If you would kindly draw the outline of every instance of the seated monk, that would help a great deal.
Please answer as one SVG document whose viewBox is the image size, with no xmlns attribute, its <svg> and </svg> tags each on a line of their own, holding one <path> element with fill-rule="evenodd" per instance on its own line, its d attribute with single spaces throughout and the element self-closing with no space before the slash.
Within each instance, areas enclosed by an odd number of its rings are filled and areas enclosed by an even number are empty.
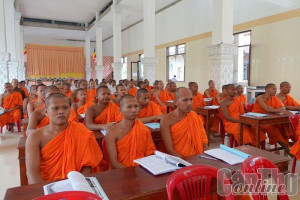
<svg viewBox="0 0 300 200">
<path fill-rule="evenodd" d="M 35 101 L 38 99 L 36 92 L 37 92 L 36 90 L 37 86 L 35 85 L 31 85 L 30 88 L 30 93 L 28 97 L 23 100 L 23 110 L 24 118 L 27 118 L 28 117 L 27 108 L 28 103 Z"/>
<path fill-rule="evenodd" d="M 299 121 L 296 131 L 296 135 L 298 139 L 296 143 L 291 147 L 290 152 L 293 155 L 299 160 L 300 160 L 300 118 Z"/>
<path fill-rule="evenodd" d="M 159 107 L 154 103 L 150 101 L 150 94 L 148 90 L 144 88 L 142 88 L 137 90 L 137 96 L 136 96 L 140 109 L 138 116 L 138 118 L 141 122 L 146 123 L 153 122 L 161 119 L 163 115 Z"/>
<path fill-rule="evenodd" d="M 29 95 L 29 93 L 26 87 L 25 86 L 25 81 L 21 81 L 20 84 L 20 90 L 21 88 L 24 92 L 27 98 Z"/>
<path fill-rule="evenodd" d="M 244 107 L 247 102 L 246 97 L 244 95 L 244 89 L 242 85 L 238 85 L 236 88 L 237 92 L 236 93 L 236 98 L 242 102 L 242 103 Z"/>
<path fill-rule="evenodd" d="M 216 105 L 220 105 L 220 103 L 224 98 L 225 100 L 226 94 L 226 89 L 227 85 L 223 85 L 222 88 L 222 92 L 217 94 L 213 99 L 213 103 L 211 104 Z"/>
<path fill-rule="evenodd" d="M 62 82 L 59 82 L 54 85 L 59 89 L 60 93 L 62 93 L 63 95 L 64 91 L 63 87 L 61 83 Z"/>
<path fill-rule="evenodd" d="M 235 97 L 236 95 L 236 89 L 234 85 L 233 84 L 229 84 L 226 88 L 226 92 L 227 96 L 226 97 L 220 104 L 221 109 L 224 117 L 225 118 L 224 123 L 224 127 L 227 133 L 231 134 L 233 135 L 235 140 L 239 142 L 239 116 L 244 114 L 244 108 L 240 100 L 239 100 Z M 252 133 L 249 128 L 244 126 L 243 129 L 243 144 L 246 144 L 251 143 L 254 147 L 256 143 L 255 131 L 252 128 Z M 263 131 L 261 131 L 260 134 L 260 140 L 263 141 L 266 139 L 265 135 Z"/>
<path fill-rule="evenodd" d="M 71 86 L 69 83 L 64 83 L 63 86 L 63 94 L 67 96 L 69 98 L 72 93 L 72 92 L 71 88 L 70 90 Z"/>
<path fill-rule="evenodd" d="M 107 149 L 108 154 L 111 168 L 113 169 L 129 167 L 137 165 L 137 164 L 133 162 L 136 159 L 142 158 L 150 155 L 154 153 L 155 148 L 150 131 L 142 122 L 137 119 L 139 110 L 139 106 L 137 101 L 134 97 L 130 95 L 125 95 L 120 101 L 120 111 L 123 116 L 123 120 L 114 126 L 109 129 L 105 137 Z"/>
<path fill-rule="evenodd" d="M 189 82 L 188 86 L 191 92 L 192 92 L 193 98 L 193 107 L 192 105 L 193 111 L 196 111 L 200 109 L 201 108 L 205 107 L 206 105 L 202 94 L 198 92 L 198 84 L 195 82 Z"/>
<path fill-rule="evenodd" d="M 161 121 L 161 133 L 165 148 L 168 153 L 175 156 L 182 157 L 195 155 L 203 153 L 203 151 L 207 149 L 207 142 L 208 144 L 207 136 L 204 129 L 202 121 L 198 114 L 192 111 L 193 99 L 192 92 L 186 88 L 180 86 L 175 92 L 175 96 L 174 103 L 177 107 L 174 111 L 164 115 Z"/>
<path fill-rule="evenodd" d="M 92 102 L 88 102 L 87 99 L 87 94 L 85 90 L 83 89 L 78 89 L 76 92 L 76 97 L 78 100 L 78 102 L 74 103 L 72 106 L 73 111 L 74 111 L 78 118 L 80 120 L 85 118 L 81 117 L 81 114 L 85 114 L 88 107 L 89 107 L 95 104 Z"/>
<path fill-rule="evenodd" d="M 119 84 L 119 85 L 116 86 L 116 92 L 117 96 L 114 98 L 110 100 L 117 105 L 118 106 L 119 106 L 119 102 L 121 98 L 127 94 L 127 91 L 124 85 Z"/>
<path fill-rule="evenodd" d="M 134 81 L 130 81 L 129 84 L 128 90 L 128 94 L 133 96 L 136 97 L 137 88 L 134 86 Z"/>
<path fill-rule="evenodd" d="M 94 102 L 95 104 L 96 90 L 96 85 L 95 81 L 91 80 L 90 82 L 89 80 L 89 89 L 87 91 L 87 101 L 90 102 Z"/>
<path fill-rule="evenodd" d="M 144 81 L 145 87 L 150 93 L 152 88 L 150 85 L 148 79 L 146 79 Z"/>
<path fill-rule="evenodd" d="M 88 130 L 82 123 L 72 122 L 67 122 L 70 114 L 70 104 L 69 100 L 65 95 L 58 93 L 48 96 L 45 103 L 45 111 L 49 117 L 50 124 L 30 134 L 26 142 L 26 170 L 29 184 L 32 184 L 47 181 L 53 181 L 67 178 L 67 174 L 71 171 L 77 171 L 82 173 L 85 175 L 91 173 L 92 168 L 97 166 L 102 159 L 103 155 L 92 131 Z"/>
<path fill-rule="evenodd" d="M 171 101 L 172 99 L 172 98 L 167 91 L 167 90 L 162 89 L 164 88 L 164 85 L 162 81 L 157 81 L 157 87 L 152 90 L 153 98 L 154 96 L 154 101 L 160 108 L 162 113 L 165 114 L 167 113 L 167 109 L 166 104 L 167 101 Z"/>
<path fill-rule="evenodd" d="M 270 83 L 266 85 L 265 89 L 266 93 L 257 97 L 252 112 L 261 113 L 277 113 L 290 114 L 285 108 L 283 104 L 278 97 L 275 96 L 276 94 L 277 89 L 275 84 L 271 83 Z M 278 142 L 281 146 L 285 147 L 284 144 L 288 144 L 289 135 L 288 132 L 289 131 L 286 127 L 284 130 L 280 131 L 280 129 L 285 127 L 283 127 L 279 125 L 265 125 L 261 126 L 261 130 L 262 130 L 268 134 L 270 144 L 275 144 Z"/>
<path fill-rule="evenodd" d="M 78 101 L 76 98 L 76 90 L 82 88 L 80 89 L 85 89 L 83 90 L 87 91 L 87 88 L 88 84 L 86 80 L 82 80 L 80 81 L 79 81 L 77 85 L 78 85 L 77 89 L 75 90 L 73 90 L 73 92 L 70 96 L 69 98 L 71 102 L 72 105 L 73 103 Z M 88 99 L 89 102 L 89 100 L 93 101 L 90 99 Z"/>
<path fill-rule="evenodd" d="M 37 86 L 36 91 L 37 89 L 37 93 L 38 99 L 35 101 L 31 101 L 33 102 L 28 103 L 27 108 L 27 113 L 29 117 L 34 111 L 44 107 L 44 90 L 46 86 L 47 85 L 41 84 Z"/>
<path fill-rule="evenodd" d="M 173 99 L 174 101 L 174 95 L 175 97 L 174 93 L 177 88 L 177 86 L 175 82 L 168 83 L 169 85 L 169 86 L 167 90 L 168 93 L 172 101 Z"/>
<path fill-rule="evenodd" d="M 1 94 L 0 101 L 0 108 L 3 112 L 3 113 L 0 117 L 0 127 L 7 125 L 9 126 L 9 130 L 13 132 L 13 127 L 15 123 L 19 121 L 21 118 L 21 111 L 23 103 L 22 99 L 22 95 L 18 92 L 14 92 L 11 83 L 5 83 L 4 85 L 5 93 Z"/>
<path fill-rule="evenodd" d="M 291 86 L 289 82 L 282 82 L 280 85 L 280 92 L 277 96 L 281 101 L 284 105 L 286 109 L 286 110 L 299 111 L 300 111 L 300 104 L 289 94 L 291 90 Z"/>
<path fill-rule="evenodd" d="M 46 116 L 45 109 L 46 108 L 42 108 L 35 111 L 30 115 L 28 125 L 26 132 L 26 135 L 29 135 L 37 129 L 41 128 L 49 124 L 50 122 L 50 120 L 48 116 Z M 46 86 L 44 92 L 44 98 L 47 98 L 50 94 L 59 93 L 60 93 L 59 89 L 54 85 L 49 85 L 51 86 Z M 69 121 L 74 121 L 78 122 L 78 120 L 77 116 L 73 110 L 71 108 L 70 112 Z"/>
<path fill-rule="evenodd" d="M 215 84 L 213 80 L 210 80 L 208 83 L 209 88 L 204 91 L 204 98 L 214 98 L 218 93 L 218 92 L 215 88 Z"/>
<path fill-rule="evenodd" d="M 86 123 L 86 127 L 93 131 L 106 130 L 112 126 L 116 123 L 119 116 L 120 115 L 118 106 L 110 101 L 110 91 L 107 86 L 99 86 L 97 89 L 97 95 L 98 103 L 89 107 L 86 112 L 85 117 Z"/>
</svg>

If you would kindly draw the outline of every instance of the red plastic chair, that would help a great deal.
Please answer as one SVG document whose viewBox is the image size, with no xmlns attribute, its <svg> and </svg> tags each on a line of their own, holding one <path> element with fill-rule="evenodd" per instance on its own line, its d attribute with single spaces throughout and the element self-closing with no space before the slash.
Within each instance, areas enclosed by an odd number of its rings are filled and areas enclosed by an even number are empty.
<svg viewBox="0 0 300 200">
<path fill-rule="evenodd" d="M 21 132 L 21 121 L 20 120 L 16 122 L 18 132 Z M 3 133 L 3 127 L 0 128 L 0 133 Z M 6 124 L 6 130 L 8 130 L 8 126 Z"/>
<path fill-rule="evenodd" d="M 105 138 L 103 138 L 102 143 L 103 157 L 104 159 L 107 163 L 108 168 L 110 169 L 109 157 L 108 156 L 106 143 Z"/>
<path fill-rule="evenodd" d="M 246 111 L 248 112 L 252 112 L 252 111 L 254 107 L 254 103 L 250 103 L 246 104 L 245 108 L 246 106 Z"/>
<path fill-rule="evenodd" d="M 225 118 L 222 112 L 221 107 L 218 108 L 218 109 L 220 116 L 220 131 L 222 140 L 222 144 L 224 144 L 224 140 L 226 131 L 224 126 L 224 122 Z M 233 148 L 234 147 L 238 146 L 238 144 L 233 135 L 233 134 L 227 132 L 229 136 L 229 147 Z"/>
<path fill-rule="evenodd" d="M 280 172 L 276 165 L 267 159 L 262 157 L 256 156 L 248 158 L 244 161 L 241 167 L 242 174 L 255 174 L 257 175 L 257 179 L 260 180 L 262 179 L 261 173 L 259 173 L 259 169 L 273 169 L 277 170 L 277 174 L 276 175 Z M 252 193 L 252 196 L 253 200 L 268 200 L 268 198 L 266 194 L 260 193 L 258 194 Z M 273 177 L 271 178 L 275 178 L 275 182 L 277 186 L 285 184 L 284 181 L 284 177 L 279 175 L 280 176 Z M 284 194 L 279 194 L 278 196 L 280 200 L 288 200 L 289 198 L 285 190 L 284 192 L 283 190 Z M 245 182 L 248 184 L 253 184 L 251 178 L 253 176 L 248 176 L 249 178 L 248 180 L 246 177 Z M 263 180 L 260 182 L 260 187 L 262 186 Z"/>
<path fill-rule="evenodd" d="M 290 123 L 290 125 L 293 135 L 291 136 L 290 137 L 295 140 L 296 138 L 296 140 L 300 140 L 300 138 L 297 138 L 296 131 L 299 124 L 300 116 L 300 115 L 292 115 L 289 117 Z M 292 166 L 291 173 L 295 173 L 295 169 L 297 161 L 297 159 L 298 158 L 294 157 Z"/>
<path fill-rule="evenodd" d="M 39 197 L 34 199 L 35 200 L 102 200 L 100 197 L 92 193 L 81 191 L 68 191 L 64 192 L 61 192 L 52 194 Z"/>
<path fill-rule="evenodd" d="M 173 199 L 173 192 L 175 188 L 178 190 L 180 197 L 184 200 L 203 199 L 210 200 L 210 192 L 211 182 L 212 178 L 218 178 L 218 170 L 220 169 L 211 166 L 205 165 L 192 165 L 194 166 L 185 167 L 171 174 L 168 179 L 166 187 L 167 189 L 168 199 L 171 200 Z M 219 178 L 221 174 L 223 179 L 222 181 L 218 180 L 223 187 L 224 190 L 225 186 L 231 186 L 231 182 L 223 172 L 219 172 Z M 234 195 L 231 193 L 224 198 L 227 200 L 234 200 Z"/>
</svg>

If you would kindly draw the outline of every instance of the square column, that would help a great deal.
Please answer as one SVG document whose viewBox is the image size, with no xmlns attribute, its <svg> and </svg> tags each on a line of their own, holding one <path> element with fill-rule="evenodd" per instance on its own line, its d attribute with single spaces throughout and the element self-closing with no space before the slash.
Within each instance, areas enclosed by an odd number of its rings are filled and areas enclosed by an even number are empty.
<svg viewBox="0 0 300 200">
<path fill-rule="evenodd" d="M 4 5 L 4 0 L 0 0 L 0 52 L 6 52 L 6 39 L 5 22 Z"/>
<path fill-rule="evenodd" d="M 103 24 L 99 21 L 97 22 L 96 23 L 96 46 L 97 62 L 96 71 L 97 75 L 96 76 L 99 81 L 100 81 L 104 78 L 103 75 L 104 68 L 103 65 L 103 51 L 102 34 L 102 30 Z"/>
<path fill-rule="evenodd" d="M 121 81 L 122 73 L 122 68 L 123 64 L 121 62 L 121 9 L 120 5 L 117 5 L 115 0 L 114 0 L 114 4 L 112 5 L 113 17 L 113 49 L 114 63 L 112 64 L 114 73 L 114 79 L 118 82 L 120 79 Z"/>
<path fill-rule="evenodd" d="M 86 32 L 85 39 L 85 67 L 86 77 L 85 77 L 88 82 L 91 78 L 91 70 L 92 72 L 91 65 L 91 59 L 90 61 L 91 55 L 90 40 L 90 36 L 88 32 Z"/>
<path fill-rule="evenodd" d="M 9 55 L 10 57 L 9 53 L 5 52 L 0 52 L 0 72 L 1 70 L 0 77 L 0 93 L 1 95 L 4 91 L 4 84 L 7 82 L 9 82 L 8 69 Z"/>
</svg>

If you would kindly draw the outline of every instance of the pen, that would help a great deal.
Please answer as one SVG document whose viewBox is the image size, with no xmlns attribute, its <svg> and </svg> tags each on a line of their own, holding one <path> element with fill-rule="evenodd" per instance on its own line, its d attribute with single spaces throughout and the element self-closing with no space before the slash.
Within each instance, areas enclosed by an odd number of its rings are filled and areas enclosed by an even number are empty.
<svg viewBox="0 0 300 200">
<path fill-rule="evenodd" d="M 214 158 L 201 155 L 197 156 L 200 158 L 204 158 L 214 160 L 219 160 L 215 158 Z"/>
</svg>

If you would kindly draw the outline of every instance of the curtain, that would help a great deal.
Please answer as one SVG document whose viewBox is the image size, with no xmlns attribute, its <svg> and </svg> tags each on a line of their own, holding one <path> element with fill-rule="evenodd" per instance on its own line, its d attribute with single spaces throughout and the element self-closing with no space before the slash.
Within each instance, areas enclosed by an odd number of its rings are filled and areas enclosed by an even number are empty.
<svg viewBox="0 0 300 200">
<path fill-rule="evenodd" d="M 27 66 L 27 76 L 47 76 L 51 75 L 52 76 L 58 76 L 63 73 L 80 73 L 84 74 L 84 51 L 83 47 L 76 47 L 54 46 L 50 46 L 31 44 L 26 44 L 27 51 L 27 55 L 28 59 Z"/>
</svg>

